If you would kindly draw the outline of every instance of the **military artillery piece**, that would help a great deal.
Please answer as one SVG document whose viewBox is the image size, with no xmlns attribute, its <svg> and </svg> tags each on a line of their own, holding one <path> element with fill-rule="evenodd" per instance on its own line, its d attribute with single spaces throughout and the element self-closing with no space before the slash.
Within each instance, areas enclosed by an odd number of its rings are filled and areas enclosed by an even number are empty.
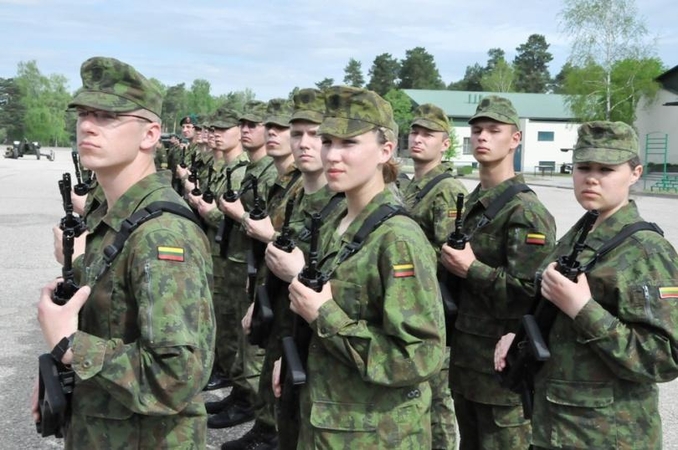
<svg viewBox="0 0 678 450">
<path fill-rule="evenodd" d="M 21 141 L 13 141 L 12 146 L 7 146 L 5 153 L 5 158 L 19 159 L 25 155 L 35 155 L 38 160 L 44 155 L 49 161 L 53 161 L 55 156 L 54 150 L 50 149 L 49 153 L 40 153 L 41 145 L 37 142 L 30 142 L 25 138 Z"/>
</svg>

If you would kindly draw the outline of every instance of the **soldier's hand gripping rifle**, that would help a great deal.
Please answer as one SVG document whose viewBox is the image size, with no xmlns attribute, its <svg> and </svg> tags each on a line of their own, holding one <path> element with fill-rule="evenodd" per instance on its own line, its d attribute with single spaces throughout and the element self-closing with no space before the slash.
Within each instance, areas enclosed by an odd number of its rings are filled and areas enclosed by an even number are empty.
<svg viewBox="0 0 678 450">
<path fill-rule="evenodd" d="M 211 189 L 211 184 L 214 170 L 213 165 L 211 165 L 208 170 L 208 176 L 205 190 L 202 194 L 202 198 L 205 202 L 210 204 L 213 203 L 214 199 L 214 194 L 212 190 Z"/>
<path fill-rule="evenodd" d="M 188 177 L 188 181 L 191 183 L 196 184 L 197 180 L 197 151 L 191 155 L 191 164 L 189 169 L 190 173 Z"/>
<path fill-rule="evenodd" d="M 445 314 L 448 333 L 449 335 L 454 325 L 454 320 L 458 311 L 458 302 L 454 297 L 459 288 L 459 278 L 449 272 L 441 265 L 438 270 L 438 277 Z M 446 244 L 455 250 L 463 250 L 466 244 L 469 240 L 469 237 L 463 233 L 463 217 L 462 217 L 464 201 L 464 194 L 458 193 L 456 201 L 455 229 L 448 237 Z"/>
<path fill-rule="evenodd" d="M 299 387 L 306 383 L 307 377 L 305 367 L 308 354 L 308 350 L 312 336 L 312 329 L 301 316 L 295 315 L 293 325 L 293 336 L 282 337 L 283 355 L 281 362 L 280 375 L 282 383 L 282 393 L 280 403 L 279 412 L 283 417 L 292 418 L 299 423 L 299 406 L 298 391 Z M 320 215 L 316 213 L 312 216 L 311 227 L 311 238 L 308 263 L 297 277 L 302 284 L 319 293 L 328 279 L 318 269 L 319 259 L 319 236 L 321 224 Z M 290 448 L 284 446 L 280 443 L 280 448 Z"/>
<path fill-rule="evenodd" d="M 259 194 L 258 185 L 258 179 L 254 176 L 252 179 L 253 203 L 253 208 L 249 212 L 249 219 L 257 221 L 262 220 L 268 217 L 264 204 L 264 202 Z M 255 264 L 256 264 L 257 269 L 263 261 L 267 244 L 254 238 L 252 241 L 252 250 Z"/>
<path fill-rule="evenodd" d="M 222 258 L 227 256 L 229 244 L 229 238 L 235 222 L 228 216 L 224 215 L 224 219 L 220 223 L 215 237 L 215 241 L 220 247 L 220 255 Z M 250 176 L 246 178 L 239 192 L 235 192 L 232 188 L 232 178 L 233 168 L 228 167 L 226 171 L 226 190 L 222 197 L 225 202 L 232 203 L 239 199 L 252 185 L 252 180 L 254 177 Z"/>
<path fill-rule="evenodd" d="M 534 379 L 544 362 L 551 357 L 547 342 L 550 331 L 560 310 L 556 305 L 541 296 L 541 272 L 535 275 L 535 306 L 534 314 L 527 314 L 523 316 L 520 327 L 508 351 L 506 358 L 506 366 L 499 376 L 501 385 L 521 395 L 524 417 L 528 419 L 532 416 L 534 389 Z M 555 269 L 573 282 L 577 282 L 577 277 L 584 270 L 577 258 L 585 247 L 585 242 L 588 235 L 599 215 L 598 210 L 592 210 L 587 212 L 581 220 L 579 234 L 569 255 L 564 255 L 558 258 Z"/>
<path fill-rule="evenodd" d="M 85 196 L 89 191 L 90 187 L 88 183 L 83 183 L 80 167 L 79 156 L 76 150 L 72 150 L 71 154 L 74 167 L 77 184 L 73 188 L 74 193 L 79 196 Z"/>
<path fill-rule="evenodd" d="M 68 229 L 73 230 L 74 237 L 78 237 L 86 230 L 86 226 L 82 218 L 74 214 L 73 205 L 71 199 L 71 178 L 69 173 L 64 173 L 58 183 L 59 188 L 62 198 L 62 202 L 65 213 L 64 217 L 61 218 L 59 228 L 65 232 Z"/>
<path fill-rule="evenodd" d="M 279 292 L 285 291 L 288 284 L 279 279 L 273 272 L 269 270 L 267 275 L 265 284 L 257 287 L 256 296 L 254 302 L 251 326 L 248 340 L 251 345 L 257 345 L 265 349 L 269 338 L 274 317 L 271 299 Z M 294 203 L 294 198 L 290 198 L 286 205 L 284 221 L 280 235 L 271 243 L 277 248 L 290 254 L 295 247 L 295 243 L 291 238 L 292 231 L 290 225 Z"/>
</svg>

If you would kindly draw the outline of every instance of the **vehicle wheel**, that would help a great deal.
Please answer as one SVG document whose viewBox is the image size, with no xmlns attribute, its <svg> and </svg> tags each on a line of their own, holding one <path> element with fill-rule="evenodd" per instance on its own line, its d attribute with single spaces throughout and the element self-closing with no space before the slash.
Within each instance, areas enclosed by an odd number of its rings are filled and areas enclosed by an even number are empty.
<svg viewBox="0 0 678 450">
<path fill-rule="evenodd" d="M 13 157 L 13 159 L 18 159 L 19 155 L 18 149 L 16 148 L 15 147 L 12 151 Z"/>
<path fill-rule="evenodd" d="M 50 154 L 47 157 L 49 161 L 54 161 L 55 155 L 54 150 L 50 150 Z"/>
<path fill-rule="evenodd" d="M 39 149 L 36 149 L 36 156 L 37 160 L 40 160 L 41 155 Z"/>
</svg>

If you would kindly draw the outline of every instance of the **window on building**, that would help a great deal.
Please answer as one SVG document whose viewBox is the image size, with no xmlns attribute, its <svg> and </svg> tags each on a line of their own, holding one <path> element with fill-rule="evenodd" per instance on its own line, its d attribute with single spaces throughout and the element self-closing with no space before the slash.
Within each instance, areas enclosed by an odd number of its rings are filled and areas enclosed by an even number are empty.
<svg viewBox="0 0 678 450">
<path fill-rule="evenodd" d="M 470 138 L 466 137 L 463 140 L 462 154 L 465 155 L 471 155 L 473 154 L 471 145 Z"/>
<path fill-rule="evenodd" d="M 539 131 L 538 134 L 538 141 L 546 141 L 550 142 L 554 141 L 554 132 L 552 131 Z"/>
</svg>

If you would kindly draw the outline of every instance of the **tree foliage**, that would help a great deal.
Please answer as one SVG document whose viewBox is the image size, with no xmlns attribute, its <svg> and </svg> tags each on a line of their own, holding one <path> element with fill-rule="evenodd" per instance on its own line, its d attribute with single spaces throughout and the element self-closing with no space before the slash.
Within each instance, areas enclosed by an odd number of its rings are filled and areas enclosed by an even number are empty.
<svg viewBox="0 0 678 450">
<path fill-rule="evenodd" d="M 399 89 L 444 89 L 445 87 L 438 70 L 433 56 L 422 47 L 418 47 L 406 51 L 406 55 L 401 64 L 399 75 L 400 80 L 399 85 Z"/>
<path fill-rule="evenodd" d="M 376 92 L 383 97 L 385 95 L 391 90 L 396 88 L 399 80 L 398 78 L 400 70 L 400 62 L 388 53 L 384 53 L 377 56 L 368 72 L 370 79 L 367 88 Z"/>
<path fill-rule="evenodd" d="M 502 58 L 493 63 L 492 68 L 484 73 L 480 81 L 481 86 L 483 91 L 494 92 L 512 92 L 515 78 L 515 72 L 512 66 L 502 57 Z"/>
<path fill-rule="evenodd" d="M 24 134 L 23 127 L 23 118 L 25 114 L 25 107 L 21 101 L 20 90 L 15 78 L 10 78 L 6 79 L 0 78 L 0 142 L 18 140 L 22 138 Z"/>
<path fill-rule="evenodd" d="M 327 78 L 327 77 L 322 80 L 316 83 L 315 84 L 318 89 L 322 91 L 323 91 L 329 88 L 334 85 L 334 79 L 332 78 Z"/>
<path fill-rule="evenodd" d="M 384 99 L 390 103 L 393 110 L 394 118 L 399 128 L 399 134 L 404 134 L 408 132 L 411 123 L 413 119 L 413 105 L 411 99 L 401 90 L 393 89 L 384 95 Z"/>
<path fill-rule="evenodd" d="M 365 81 L 362 71 L 362 67 L 361 62 L 353 58 L 350 58 L 349 61 L 344 69 L 344 77 L 343 81 L 345 85 L 360 88 L 364 87 Z"/>
<path fill-rule="evenodd" d="M 513 64 L 515 72 L 515 89 L 517 92 L 538 93 L 546 93 L 551 80 L 548 68 L 548 64 L 552 61 L 553 57 L 548 50 L 549 46 L 544 36 L 539 34 L 534 34 L 529 36 L 527 41 L 516 48 L 517 53 L 514 59 Z"/>
</svg>

